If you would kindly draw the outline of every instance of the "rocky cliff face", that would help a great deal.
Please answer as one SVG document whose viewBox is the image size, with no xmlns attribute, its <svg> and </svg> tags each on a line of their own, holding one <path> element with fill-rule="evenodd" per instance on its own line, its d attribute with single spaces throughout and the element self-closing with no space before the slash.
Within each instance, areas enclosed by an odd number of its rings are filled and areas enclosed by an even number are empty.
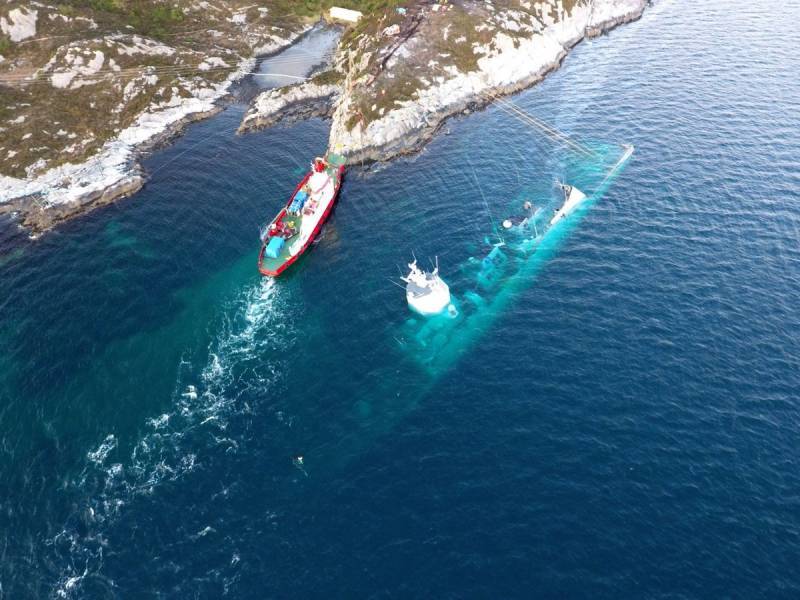
<svg viewBox="0 0 800 600">
<path fill-rule="evenodd" d="M 343 42 L 339 65 L 345 76 L 342 93 L 333 114 L 330 141 L 330 148 L 343 154 L 352 162 L 364 160 L 384 160 L 398 154 L 414 150 L 434 133 L 443 120 L 470 105 L 488 102 L 497 95 L 513 92 L 533 84 L 558 66 L 571 47 L 587 36 L 597 35 L 614 26 L 640 18 L 647 0 L 563 0 L 464 2 L 421 6 L 387 28 L 357 32 Z"/>
<path fill-rule="evenodd" d="M 117 197 L 135 192 L 145 180 L 136 162 L 141 149 L 158 141 L 185 122 L 211 113 L 232 82 L 252 69 L 255 56 L 288 45 L 311 25 L 294 15 L 298 5 L 291 0 L 272 0 L 264 6 L 243 0 L 176 0 L 168 7 L 158 0 L 130 3 L 113 0 L 73 0 L 68 4 L 11 1 L 0 9 L 0 212 L 16 212 L 35 231 Z M 332 117 L 329 146 L 352 162 L 386 159 L 419 148 L 448 116 L 533 84 L 557 66 L 574 44 L 641 15 L 648 0 L 407 0 L 379 0 L 378 7 L 343 34 L 331 69 L 302 84 L 267 92 L 258 97 L 246 115 L 240 131 L 266 127 L 282 119 L 319 115 Z"/>
<path fill-rule="evenodd" d="M 337 83 L 321 81 L 316 77 L 307 82 L 263 92 L 253 101 L 241 123 L 238 132 L 242 133 L 256 130 L 271 126 L 279 122 L 286 122 L 313 116 L 330 116 L 342 90 L 341 86 Z"/>
<path fill-rule="evenodd" d="M 138 153 L 187 121 L 212 113 L 232 81 L 251 70 L 255 56 L 288 45 L 310 26 L 303 20 L 240 0 L 175 0 L 168 5 L 156 0 L 131 3 L 109 0 L 75 1 L 59 4 L 9 2 L 0 9 L 0 212 L 20 212 L 24 223 L 35 230 L 45 229 L 54 222 L 121 195 L 132 193 L 142 185 L 143 177 L 136 165 Z"/>
</svg>

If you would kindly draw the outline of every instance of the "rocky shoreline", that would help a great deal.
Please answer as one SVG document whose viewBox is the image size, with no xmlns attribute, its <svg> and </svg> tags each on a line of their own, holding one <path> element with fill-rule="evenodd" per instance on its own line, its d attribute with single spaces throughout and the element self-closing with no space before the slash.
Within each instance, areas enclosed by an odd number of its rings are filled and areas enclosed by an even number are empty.
<svg viewBox="0 0 800 600">
<path fill-rule="evenodd" d="M 485 106 L 498 97 L 515 93 L 536 84 L 558 68 L 571 49 L 584 39 L 598 36 L 622 24 L 638 20 L 647 6 L 647 0 L 597 0 L 591 4 L 573 9 L 572 15 L 525 39 L 512 39 L 502 33 L 497 36 L 499 51 L 491 52 L 479 60 L 477 70 L 465 73 L 441 68 L 432 72 L 432 79 L 439 74 L 439 82 L 419 91 L 416 100 L 404 102 L 367 126 L 348 127 L 351 100 L 345 92 L 334 112 L 329 143 L 331 148 L 344 155 L 350 163 L 385 161 L 399 155 L 416 152 L 433 136 L 446 119 L 463 112 Z"/>
<path fill-rule="evenodd" d="M 426 19 L 421 11 L 414 15 L 414 30 L 390 47 L 365 52 L 363 45 L 339 46 L 334 69 L 302 83 L 262 92 L 254 99 L 238 130 L 239 134 L 318 115 L 332 120 L 328 148 L 345 156 L 348 163 L 378 162 L 419 151 L 436 133 L 448 118 L 486 106 L 500 96 L 512 94 L 536 84 L 559 67 L 574 45 L 641 17 L 649 0 L 595 0 L 589 4 L 578 0 L 568 13 L 560 0 L 553 0 L 557 16 L 537 28 L 525 24 L 517 13 L 498 13 L 510 29 L 494 33 L 490 43 L 477 48 L 478 56 L 473 69 L 460 69 L 424 54 L 431 32 L 418 28 Z M 190 98 L 159 122 L 139 122 L 104 147 L 100 154 L 79 165 L 63 165 L 29 181 L 1 177 L 0 213 L 15 213 L 20 223 L 34 236 L 71 217 L 137 192 L 147 180 L 138 160 L 142 154 L 178 134 L 187 123 L 208 117 L 220 110 L 220 100 L 228 94 L 231 85 L 254 67 L 256 59 L 248 59 L 206 99 Z M 373 104 L 372 120 L 366 121 L 359 100 L 365 96 L 379 99 L 387 90 L 381 88 L 381 72 L 364 68 L 371 54 L 384 56 L 379 62 L 386 78 L 393 78 L 392 65 L 397 65 L 398 57 L 407 62 L 417 59 L 422 66 L 424 84 L 410 96 L 386 104 L 378 112 Z M 301 39 L 308 28 L 269 51 L 273 54 Z M 441 31 L 440 14 L 431 19 L 433 31 Z M 510 22 L 509 14 L 522 23 Z"/>
<path fill-rule="evenodd" d="M 333 113 L 333 108 L 342 91 L 341 86 L 334 84 L 318 84 L 312 81 L 283 88 L 279 88 L 261 93 L 253 102 L 247 112 L 237 132 L 241 134 L 266 128 L 279 123 L 285 124 L 312 117 L 331 117 Z"/>
<path fill-rule="evenodd" d="M 143 156 L 168 144 L 171 140 L 180 135 L 188 124 L 211 117 L 222 110 L 218 105 L 209 110 L 190 114 L 166 127 L 151 138 L 132 148 L 120 171 L 118 180 L 104 187 L 97 187 L 79 194 L 72 201 L 48 203 L 43 199 L 43 193 L 21 196 L 0 204 L 0 215 L 9 214 L 16 216 L 20 225 L 29 232 L 29 236 L 33 239 L 62 222 L 84 214 L 94 209 L 133 195 L 143 187 L 147 180 L 146 174 L 139 161 Z"/>
<path fill-rule="evenodd" d="M 332 118 L 329 148 L 345 156 L 349 163 L 384 162 L 398 156 L 418 152 L 436 133 L 449 118 L 485 107 L 499 97 L 513 94 L 537 84 L 549 74 L 559 68 L 571 49 L 585 39 L 599 36 L 618 26 L 640 19 L 648 3 L 648 0 L 597 0 L 583 10 L 576 8 L 571 16 L 524 40 L 505 44 L 501 51 L 479 60 L 477 71 L 465 73 L 431 67 L 431 80 L 440 75 L 440 82 L 418 92 L 416 99 L 402 103 L 365 127 L 349 127 L 353 112 L 353 102 L 347 91 L 353 88 L 352 73 L 347 73 L 342 84 L 323 86 L 305 83 L 263 93 L 252 103 L 239 129 L 240 133 L 261 129 L 282 122 L 292 122 L 305 117 L 322 116 Z M 339 63 L 347 63 L 348 56 L 339 56 Z"/>
<path fill-rule="evenodd" d="M 182 133 L 187 125 L 218 113 L 234 85 L 254 69 L 260 60 L 273 55 L 295 44 L 312 28 L 308 25 L 289 36 L 261 48 L 258 58 L 243 59 L 234 72 L 210 89 L 199 90 L 197 94 L 165 106 L 152 106 L 143 111 L 132 125 L 107 142 L 99 152 L 82 163 L 68 163 L 51 169 L 37 176 L 26 179 L 0 176 L 0 215 L 10 215 L 34 239 L 59 223 L 136 193 L 148 180 L 139 162 L 146 153 L 161 147 Z"/>
</svg>

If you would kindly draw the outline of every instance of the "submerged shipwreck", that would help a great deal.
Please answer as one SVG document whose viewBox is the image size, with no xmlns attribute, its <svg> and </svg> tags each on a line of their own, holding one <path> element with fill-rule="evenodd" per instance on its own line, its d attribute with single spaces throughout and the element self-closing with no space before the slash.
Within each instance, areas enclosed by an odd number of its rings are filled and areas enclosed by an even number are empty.
<svg viewBox="0 0 800 600">
<path fill-rule="evenodd" d="M 435 383 L 467 353 L 474 349 L 482 337 L 490 332 L 498 319 L 536 280 L 539 273 L 547 266 L 593 206 L 604 197 L 614 180 L 623 170 L 634 151 L 632 146 L 593 144 L 584 151 L 554 149 L 548 160 L 550 172 L 570 184 L 554 186 L 542 176 L 529 180 L 505 206 L 492 205 L 500 214 L 492 215 L 487 201 L 486 206 L 489 227 L 483 237 L 453 251 L 463 256 L 446 269 L 447 285 L 441 278 L 438 267 L 427 274 L 412 261 L 403 288 L 411 314 L 389 320 L 386 331 L 386 341 L 397 354 L 397 360 L 390 363 L 392 370 L 403 368 L 426 376 L 405 378 L 414 384 L 409 387 L 398 386 L 397 378 L 374 375 L 375 385 L 359 392 L 352 406 L 352 421 L 359 435 L 347 435 L 358 444 L 390 428 L 403 416 L 415 408 Z M 437 286 L 430 281 L 435 277 L 446 286 L 449 302 L 445 303 L 444 291 L 430 294 L 438 300 L 430 305 L 419 302 L 428 294 L 415 289 Z"/>
<path fill-rule="evenodd" d="M 633 146 L 621 146 L 598 146 L 583 154 L 566 156 L 564 166 L 570 184 L 557 184 L 563 195 L 563 202 L 554 205 L 552 195 L 537 199 L 537 210 L 528 199 L 523 202 L 524 215 L 508 218 L 484 238 L 485 253 L 466 260 L 454 274 L 453 289 L 461 291 L 451 297 L 449 293 L 447 307 L 431 313 L 415 310 L 418 314 L 406 320 L 395 338 L 414 360 L 437 373 L 451 365 L 474 340 L 486 330 L 509 302 L 532 283 L 539 270 L 555 253 L 586 212 L 601 198 L 634 152 Z M 412 298 L 407 298 L 413 310 Z M 416 268 L 416 261 L 408 267 Z M 438 268 L 434 273 L 438 279 Z"/>
</svg>

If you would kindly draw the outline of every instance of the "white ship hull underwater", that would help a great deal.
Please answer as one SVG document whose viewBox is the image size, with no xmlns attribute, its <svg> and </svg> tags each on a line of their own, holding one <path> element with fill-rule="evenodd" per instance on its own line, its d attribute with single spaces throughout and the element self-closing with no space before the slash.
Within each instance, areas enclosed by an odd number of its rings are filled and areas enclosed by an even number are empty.
<svg viewBox="0 0 800 600">
<path fill-rule="evenodd" d="M 468 258 L 448 261 L 446 276 L 451 294 L 451 302 L 446 311 L 432 316 L 409 315 L 403 306 L 387 325 L 387 341 L 396 347 L 399 354 L 391 364 L 392 374 L 398 369 L 408 370 L 408 376 L 398 380 L 394 377 L 371 376 L 372 384 L 359 389 L 353 400 L 350 421 L 353 425 L 346 438 L 359 447 L 395 426 L 398 421 L 428 399 L 441 377 L 449 373 L 465 354 L 481 350 L 481 339 L 491 335 L 498 319 L 508 315 L 510 307 L 530 293 L 529 289 L 594 206 L 603 198 L 615 179 L 623 170 L 633 151 L 626 148 L 621 154 L 619 146 L 593 144 L 593 158 L 553 152 L 548 165 L 552 170 L 547 173 L 541 171 L 501 208 L 495 201 L 487 205 L 498 210 L 486 218 L 490 240 L 483 239 L 484 251 L 473 249 L 485 236 L 481 234 L 464 241 L 465 246 L 450 249 L 448 257 L 460 255 Z M 550 218 L 563 203 L 563 195 L 549 183 L 556 175 L 586 191 L 588 198 L 555 226 L 549 227 Z M 330 464 L 343 465 L 352 452 L 325 452 Z M 527 210 L 526 201 L 534 203 L 529 216 L 521 215 L 520 208 Z M 501 219 L 511 220 L 512 228 L 505 228 Z M 494 338 L 493 343 L 504 343 Z"/>
<path fill-rule="evenodd" d="M 561 207 L 554 210 L 552 191 L 549 198 L 540 197 L 526 216 L 504 221 L 501 229 L 492 231 L 494 242 L 489 244 L 483 257 L 470 257 L 454 273 L 451 285 L 454 291 L 448 310 L 427 318 L 409 318 L 395 337 L 405 351 L 434 374 L 440 373 L 456 362 L 459 356 L 484 334 L 509 303 L 534 282 L 537 275 L 555 255 L 589 209 L 604 196 L 614 179 L 623 169 L 633 152 L 633 146 L 623 146 L 621 154 L 618 146 L 595 148 L 593 156 L 570 157 L 565 164 L 571 189 Z M 514 203 L 519 205 L 531 195 L 526 194 Z M 591 191 L 587 196 L 578 187 Z"/>
</svg>

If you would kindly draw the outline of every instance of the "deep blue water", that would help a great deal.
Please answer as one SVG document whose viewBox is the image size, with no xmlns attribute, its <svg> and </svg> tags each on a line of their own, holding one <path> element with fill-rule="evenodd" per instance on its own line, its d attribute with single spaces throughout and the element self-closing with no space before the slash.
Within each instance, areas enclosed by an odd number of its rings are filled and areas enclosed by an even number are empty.
<svg viewBox="0 0 800 600">
<path fill-rule="evenodd" d="M 571 176 L 568 152 L 495 107 L 454 120 L 421 154 L 377 167 L 349 170 L 336 211 L 310 254 L 277 282 L 262 281 L 255 269 L 259 225 L 277 210 L 312 156 L 324 151 L 329 124 L 316 120 L 245 136 L 233 135 L 245 107 L 236 104 L 145 161 L 152 178 L 140 194 L 66 224 L 33 243 L 6 224 L 0 238 L 0 598 L 262 598 L 797 597 L 800 592 L 800 318 L 796 309 L 800 288 L 800 110 L 800 58 L 794 41 L 800 3 L 757 0 L 744 6 L 713 0 L 699 4 L 658 1 L 640 21 L 576 48 L 560 71 L 513 101 L 588 144 L 634 143 L 638 151 L 604 194 L 580 219 L 530 278 L 508 280 L 515 291 L 475 336 L 464 335 L 454 358 L 426 364 L 399 342 L 408 316 L 402 292 L 387 281 L 411 255 L 437 256 L 459 294 L 460 268 L 488 250 L 484 239 L 524 196 L 549 209 L 558 202 L 552 180 Z"/>
</svg>

